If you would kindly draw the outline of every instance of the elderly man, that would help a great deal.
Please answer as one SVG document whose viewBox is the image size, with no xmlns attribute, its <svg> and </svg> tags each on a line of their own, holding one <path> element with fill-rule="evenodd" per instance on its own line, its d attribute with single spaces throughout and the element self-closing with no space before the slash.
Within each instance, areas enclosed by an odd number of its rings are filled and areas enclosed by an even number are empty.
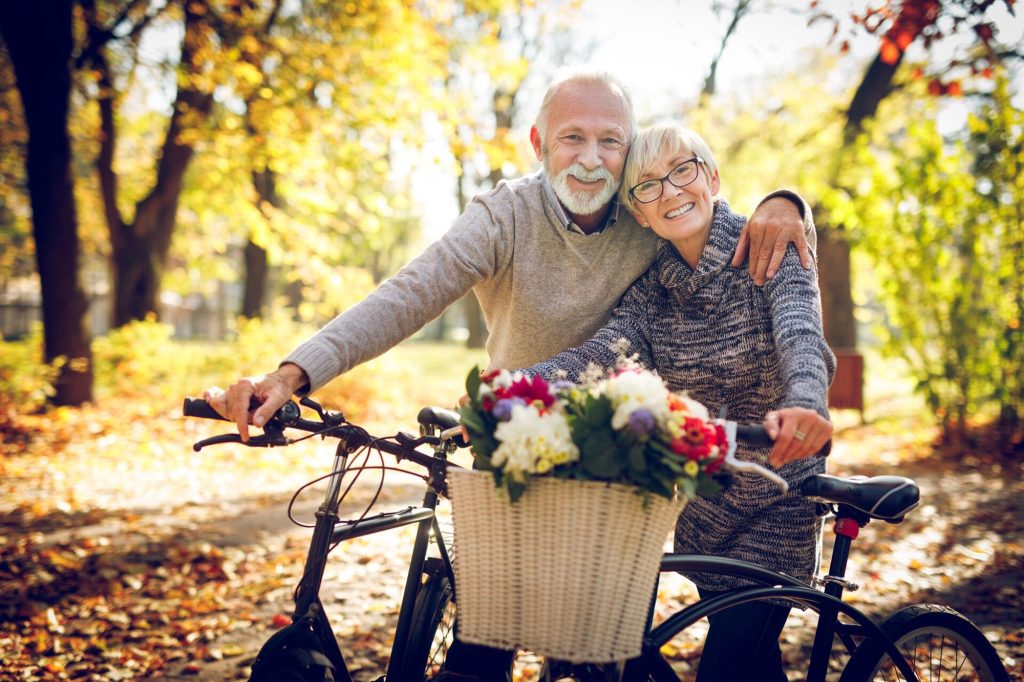
<svg viewBox="0 0 1024 682">
<path fill-rule="evenodd" d="M 571 73 L 551 83 L 529 136 L 543 171 L 507 182 L 474 198 L 450 231 L 360 303 L 338 316 L 284 359 L 275 372 L 234 382 L 225 393 L 211 390 L 206 397 L 215 408 L 236 423 L 243 440 L 248 439 L 248 424 L 261 425 L 298 390 L 314 391 L 342 373 L 387 351 L 442 313 L 447 306 L 472 289 L 480 301 L 489 333 L 487 344 L 491 367 L 525 367 L 587 340 L 604 323 L 624 290 L 653 263 L 658 238 L 640 225 L 615 200 L 630 142 L 638 130 L 627 90 L 604 73 L 582 72 Z M 809 207 L 793 192 L 776 192 L 764 199 L 749 221 L 733 259 L 734 267 L 743 263 L 749 243 L 754 254 L 749 271 L 757 283 L 773 275 L 789 242 L 796 242 L 804 267 L 810 266 L 814 230 Z"/>
</svg>

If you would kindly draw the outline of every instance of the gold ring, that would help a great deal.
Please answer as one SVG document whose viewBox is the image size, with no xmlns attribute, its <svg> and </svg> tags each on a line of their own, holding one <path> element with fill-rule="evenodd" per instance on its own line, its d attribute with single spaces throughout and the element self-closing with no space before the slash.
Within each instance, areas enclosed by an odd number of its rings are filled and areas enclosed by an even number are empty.
<svg viewBox="0 0 1024 682">
<path fill-rule="evenodd" d="M 799 430 L 796 430 L 794 434 L 794 438 L 797 440 L 801 442 L 805 440 L 807 436 L 808 435 L 804 432 Z"/>
</svg>

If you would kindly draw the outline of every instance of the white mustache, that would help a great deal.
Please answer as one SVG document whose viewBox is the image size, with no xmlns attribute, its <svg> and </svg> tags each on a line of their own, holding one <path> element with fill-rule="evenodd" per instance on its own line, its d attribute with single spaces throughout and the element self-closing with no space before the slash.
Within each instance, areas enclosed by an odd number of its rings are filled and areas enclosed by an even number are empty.
<svg viewBox="0 0 1024 682">
<path fill-rule="evenodd" d="M 609 170 L 602 166 L 592 170 L 587 169 L 578 162 L 563 170 L 562 175 L 566 176 L 570 175 L 583 182 L 592 182 L 602 180 L 612 182 L 613 178 Z"/>
</svg>

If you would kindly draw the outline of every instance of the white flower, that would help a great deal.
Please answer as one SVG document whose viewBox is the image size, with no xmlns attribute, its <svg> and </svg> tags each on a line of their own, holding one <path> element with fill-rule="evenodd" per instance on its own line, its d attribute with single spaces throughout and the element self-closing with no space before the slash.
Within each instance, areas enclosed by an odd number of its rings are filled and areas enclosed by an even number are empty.
<svg viewBox="0 0 1024 682">
<path fill-rule="evenodd" d="M 645 408 L 662 424 L 668 417 L 668 400 L 669 392 L 662 379 L 652 372 L 637 370 L 626 370 L 606 380 L 603 393 L 610 399 L 615 410 L 611 424 L 613 429 L 619 430 L 626 426 L 632 413 L 639 408 Z"/>
<path fill-rule="evenodd" d="M 685 393 L 679 396 L 679 397 L 686 406 L 689 415 L 706 422 L 710 421 L 710 415 L 706 406 L 699 402 L 688 397 Z"/>
<path fill-rule="evenodd" d="M 494 436 L 501 443 L 492 456 L 492 464 L 501 468 L 515 480 L 524 481 L 527 474 L 548 472 L 555 466 L 577 460 L 579 452 L 572 440 L 570 430 L 563 414 L 552 411 L 543 414 L 533 405 L 517 405 L 512 408 L 511 418 L 506 422 L 501 422 L 497 425 Z"/>
</svg>

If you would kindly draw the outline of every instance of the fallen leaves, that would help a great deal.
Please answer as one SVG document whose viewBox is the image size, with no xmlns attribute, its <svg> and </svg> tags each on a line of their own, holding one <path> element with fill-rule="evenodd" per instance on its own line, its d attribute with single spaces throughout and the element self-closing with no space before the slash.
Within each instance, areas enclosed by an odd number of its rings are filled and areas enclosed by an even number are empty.
<svg viewBox="0 0 1024 682">
<path fill-rule="evenodd" d="M 307 531 L 293 529 L 284 516 L 285 501 L 300 483 L 325 473 L 331 456 L 313 442 L 283 450 L 216 449 L 193 454 L 189 444 L 224 427 L 180 419 L 175 408 L 138 401 L 109 410 L 97 406 L 23 418 L 28 438 L 0 445 L 0 680 L 112 680 L 167 679 L 224 680 L 244 678 L 263 640 L 289 622 L 290 599 L 305 559 Z M 1024 567 L 1024 477 L 1019 463 L 993 461 L 984 457 L 936 458 L 928 429 L 884 423 L 843 429 L 829 466 L 841 473 L 898 473 L 914 477 L 923 488 L 922 506 L 898 526 L 874 521 L 856 541 L 851 577 L 864 586 L 849 599 L 868 612 L 883 613 L 913 601 L 947 602 L 979 621 L 1018 674 L 1024 672 L 1024 595 L 1018 586 Z M 356 680 L 375 680 L 386 667 L 404 580 L 404 548 L 411 548 L 412 526 L 398 532 L 352 539 L 328 565 L 322 598 Z M 685 679 L 692 679 L 704 632 L 699 623 L 665 649 Z M 660 618 L 696 598 L 692 585 L 678 576 L 665 576 L 657 609 Z M 784 657 L 796 664 L 806 657 L 810 619 L 801 611 L 783 638 Z M 518 666 L 520 680 L 536 678 L 539 665 L 528 657 Z M 298 515 L 308 521 L 320 498 L 311 490 Z M 385 494 L 410 502 L 394 480 Z"/>
</svg>

